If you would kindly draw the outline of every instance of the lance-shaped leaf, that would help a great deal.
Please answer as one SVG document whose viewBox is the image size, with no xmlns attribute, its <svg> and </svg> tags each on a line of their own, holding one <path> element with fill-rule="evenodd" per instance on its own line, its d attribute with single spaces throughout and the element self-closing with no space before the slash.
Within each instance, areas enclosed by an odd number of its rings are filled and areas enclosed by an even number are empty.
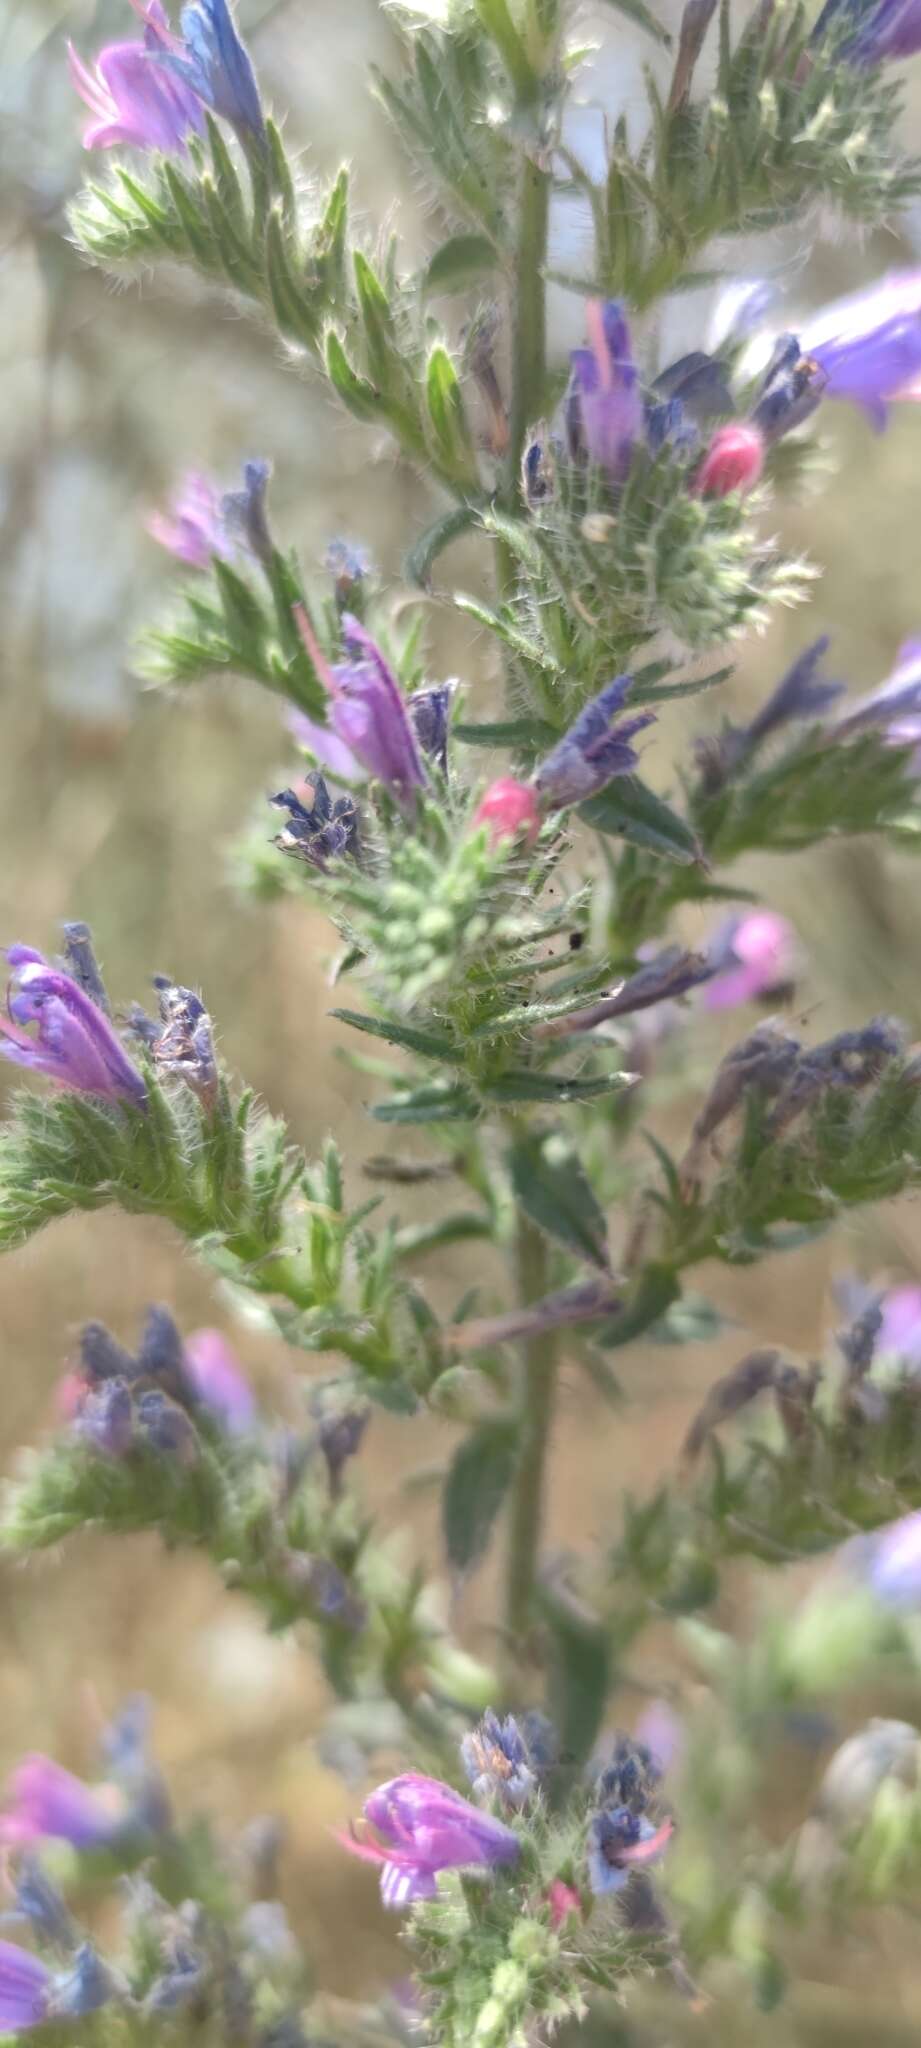
<svg viewBox="0 0 921 2048">
<path fill-rule="evenodd" d="M 514 1144 L 507 1157 L 515 1197 L 532 1221 L 581 1259 L 605 1271 L 609 1266 L 605 1219 L 580 1160 L 568 1137 L 558 1131 L 533 1131 Z"/>
<path fill-rule="evenodd" d="M 459 1446 L 447 1477 L 442 1500 L 442 1522 L 448 1561 L 457 1571 L 468 1571 L 482 1558 L 514 1472 L 516 1453 L 516 1427 L 510 1419 L 502 1418 L 479 1425 Z"/>
<path fill-rule="evenodd" d="M 355 417 L 367 423 L 380 420 L 385 412 L 379 392 L 374 386 L 357 372 L 349 362 L 340 338 L 334 329 L 329 331 L 326 342 L 326 365 L 329 378 L 341 400 Z"/>
<path fill-rule="evenodd" d="M 445 347 L 439 343 L 431 351 L 426 369 L 425 384 L 425 399 L 430 441 L 440 466 L 445 474 L 461 485 L 477 486 L 478 478 L 476 453 L 456 369 Z"/>
<path fill-rule="evenodd" d="M 580 807 L 580 815 L 596 830 L 607 835 L 618 836 L 682 864 L 691 864 L 701 860 L 701 848 L 695 833 L 685 820 L 634 775 L 618 776 L 610 785 Z"/>
<path fill-rule="evenodd" d="M 474 233 L 454 235 L 446 241 L 430 260 L 423 278 L 423 290 L 426 296 L 466 291 L 472 283 L 497 268 L 500 260 L 495 246 L 487 236 Z"/>
</svg>

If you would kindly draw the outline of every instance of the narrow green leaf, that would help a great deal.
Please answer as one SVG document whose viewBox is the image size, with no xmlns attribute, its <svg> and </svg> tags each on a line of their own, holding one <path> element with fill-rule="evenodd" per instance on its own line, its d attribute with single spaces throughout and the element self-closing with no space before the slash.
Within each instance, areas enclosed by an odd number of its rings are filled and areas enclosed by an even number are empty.
<svg viewBox="0 0 921 2048">
<path fill-rule="evenodd" d="M 513 19 L 506 0 L 474 0 L 475 12 L 482 26 L 496 47 L 515 88 L 522 98 L 527 99 L 534 93 L 537 83 L 524 44 Z"/>
<path fill-rule="evenodd" d="M 608 787 L 579 807 L 579 815 L 592 827 L 603 834 L 620 837 L 682 864 L 691 864 L 701 859 L 701 848 L 693 831 L 686 821 L 634 775 L 616 777 Z"/>
<path fill-rule="evenodd" d="M 581 1079 L 565 1075 L 535 1072 L 529 1070 L 515 1071 L 505 1072 L 495 1083 L 486 1085 L 483 1092 L 489 1100 L 501 1103 L 535 1102 L 557 1104 L 590 1100 L 626 1085 L 620 1072 Z"/>
<path fill-rule="evenodd" d="M 467 504 L 452 508 L 427 528 L 413 545 L 406 556 L 405 569 L 407 580 L 423 589 L 430 587 L 432 569 L 437 558 L 451 543 L 478 523 L 478 514 L 475 505 Z"/>
<path fill-rule="evenodd" d="M 605 1218 L 573 1145 L 563 1133 L 534 1131 L 516 1142 L 508 1154 L 508 1165 L 515 1196 L 532 1221 L 581 1259 L 605 1271 L 609 1266 Z"/>
<path fill-rule="evenodd" d="M 326 338 L 326 365 L 328 374 L 336 392 L 351 413 L 365 423 L 380 420 L 384 410 L 380 395 L 373 385 L 355 371 L 349 362 L 338 334 L 331 329 Z"/>
<path fill-rule="evenodd" d="M 643 0 L 608 0 L 608 4 L 612 6 L 626 18 L 641 27 L 656 40 L 668 47 L 673 39 L 670 33 L 656 17 Z"/>
<path fill-rule="evenodd" d="M 403 366 L 394 320 L 385 290 L 368 260 L 359 249 L 353 252 L 353 267 L 356 292 L 364 331 L 368 362 L 376 383 L 386 392 L 401 383 Z"/>
<path fill-rule="evenodd" d="M 465 290 L 476 279 L 496 269 L 500 259 L 494 244 L 486 236 L 473 233 L 462 233 L 452 237 L 442 245 L 429 262 L 422 281 L 422 289 L 425 296 L 451 293 Z"/>
<path fill-rule="evenodd" d="M 462 1061 L 462 1056 L 447 1037 L 433 1032 L 428 1032 L 344 1008 L 334 1008 L 329 1014 L 356 1029 L 417 1054 L 422 1057 L 456 1064 Z"/>
<path fill-rule="evenodd" d="M 514 1423 L 506 1419 L 478 1425 L 457 1449 L 448 1474 L 442 1500 L 443 1533 L 449 1562 L 456 1571 L 469 1571 L 481 1560 L 488 1546 L 491 1533 L 513 1477 L 516 1458 L 516 1436 Z"/>
<path fill-rule="evenodd" d="M 651 1329 L 680 1297 L 680 1284 L 673 1267 L 651 1263 L 642 1273 L 638 1288 L 619 1313 L 608 1322 L 596 1337 L 596 1342 L 605 1349 L 619 1347 Z"/>
<path fill-rule="evenodd" d="M 420 1124 L 473 1120 L 478 1114 L 478 1105 L 467 1089 L 458 1084 L 433 1083 L 427 1086 L 388 1099 L 374 1105 L 371 1113 L 376 1120 L 387 1123 L 401 1123 Z"/>
<path fill-rule="evenodd" d="M 469 745 L 503 749 L 536 751 L 553 745 L 560 733 L 547 721 L 529 716 L 517 719 L 476 723 L 459 721 L 452 726 L 452 738 Z"/>
<path fill-rule="evenodd" d="M 455 366 L 446 348 L 439 342 L 431 351 L 425 372 L 425 399 L 432 443 L 440 465 L 454 481 L 463 485 L 476 485 L 478 481 L 476 451 Z"/>
</svg>

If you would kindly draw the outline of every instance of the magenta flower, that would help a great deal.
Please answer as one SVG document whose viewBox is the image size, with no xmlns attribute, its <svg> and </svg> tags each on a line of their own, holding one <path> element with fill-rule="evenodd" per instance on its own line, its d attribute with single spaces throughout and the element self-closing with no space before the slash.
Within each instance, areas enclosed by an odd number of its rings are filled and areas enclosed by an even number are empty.
<svg viewBox="0 0 921 2048">
<path fill-rule="evenodd" d="M 32 1753 L 24 1758 L 10 1778 L 6 1808 L 0 1817 L 0 1844 L 7 1848 L 21 1848 L 48 1837 L 65 1840 L 79 1850 L 103 1846 L 118 1836 L 127 1817 L 124 1802 L 113 1786 L 91 1787 L 43 1753 Z"/>
<path fill-rule="evenodd" d="M 6 949 L 13 976 L 13 991 L 8 997 L 8 1018 L 0 1018 L 0 1053 L 18 1065 L 46 1074 L 61 1087 L 142 1106 L 146 1099 L 146 1083 L 127 1056 L 116 1033 L 105 1014 L 66 972 L 52 968 L 39 952 L 17 944 Z M 25 1026 L 37 1025 L 34 1037 Z"/>
<path fill-rule="evenodd" d="M 287 715 L 288 728 L 297 744 L 310 754 L 316 763 L 328 772 L 334 780 L 361 783 L 366 779 L 363 767 L 350 748 L 336 733 L 331 726 L 319 724 L 300 711 L 292 710 Z"/>
<path fill-rule="evenodd" d="M 304 606 L 294 606 L 298 627 L 316 671 L 330 696 L 330 721 L 334 732 L 370 776 L 381 782 L 404 810 L 413 806 L 418 789 L 426 785 L 426 777 L 406 699 L 379 647 L 356 618 L 346 612 L 340 624 L 350 661 L 332 666 L 318 645 Z"/>
<path fill-rule="evenodd" d="M 656 719 L 652 711 L 641 712 L 617 725 L 613 722 L 632 688 L 633 678 L 625 674 L 612 680 L 585 707 L 570 728 L 535 771 L 535 785 L 543 801 L 554 808 L 584 801 L 604 788 L 614 777 L 631 772 L 637 765 L 638 755 L 630 742 Z"/>
<path fill-rule="evenodd" d="M 48 2007 L 53 1981 L 50 1972 L 37 1956 L 15 1944 L 0 1940 L 0 2035 L 14 2035 L 40 2023 L 48 2017 Z"/>
<path fill-rule="evenodd" d="M 180 561 L 197 570 L 206 571 L 215 555 L 227 561 L 234 552 L 224 521 L 221 496 L 211 479 L 201 473 L 192 471 L 185 476 L 172 503 L 165 512 L 154 512 L 147 521 L 147 530 L 156 541 Z"/>
<path fill-rule="evenodd" d="M 772 992 L 788 984 L 794 971 L 795 957 L 795 937 L 791 926 L 785 918 L 769 910 L 754 910 L 731 919 L 718 930 L 708 948 L 709 958 L 717 963 L 717 972 L 704 991 L 704 1005 L 711 1009 L 729 1008 Z"/>
<path fill-rule="evenodd" d="M 904 1372 L 915 1373 L 921 1368 L 921 1287 L 908 1284 L 887 1291 L 881 1305 L 881 1321 L 876 1343 L 877 1353 L 897 1359 Z"/>
<path fill-rule="evenodd" d="M 418 1773 L 407 1773 L 379 1787 L 365 1802 L 364 1814 L 378 1839 L 342 1836 L 344 1846 L 362 1859 L 380 1865 L 383 1904 L 396 1910 L 436 1895 L 438 1872 L 455 1868 L 491 1868 L 516 1861 L 521 1845 L 512 1829 L 478 1809 L 446 1785 Z"/>
<path fill-rule="evenodd" d="M 567 427 L 571 450 L 606 470 L 615 482 L 623 482 L 629 470 L 633 449 L 643 427 L 643 404 L 637 369 L 632 357 L 629 327 L 620 301 L 589 300 L 586 304 L 586 324 L 591 346 L 571 352 L 571 381 L 567 405 Z"/>
<path fill-rule="evenodd" d="M 244 1434 L 252 1427 L 256 1414 L 256 1403 L 251 1389 L 231 1348 L 217 1329 L 205 1328 L 192 1333 L 185 1343 L 185 1367 L 197 1398 L 232 1435 Z"/>
<path fill-rule="evenodd" d="M 800 339 L 804 355 L 819 365 L 826 377 L 825 397 L 849 400 L 863 407 L 878 430 L 885 426 L 889 401 L 921 398 L 921 269 L 890 275 L 878 283 L 829 305 L 808 324 Z"/>
<path fill-rule="evenodd" d="M 866 1559 L 866 1576 L 871 1589 L 884 1604 L 899 1607 L 915 1606 L 921 1599 L 921 1512 L 916 1511 L 898 1519 L 874 1535 L 863 1549 Z"/>
<path fill-rule="evenodd" d="M 87 149 L 126 146 L 172 154 L 185 152 L 190 133 L 203 134 L 205 125 L 200 96 L 163 61 L 183 47 L 171 32 L 160 0 L 148 0 L 141 12 L 144 28 L 144 40 L 107 44 L 100 52 L 93 71 L 85 65 L 72 45 L 68 45 L 71 75 L 76 89 L 94 116 L 84 134 L 84 145 Z"/>
</svg>

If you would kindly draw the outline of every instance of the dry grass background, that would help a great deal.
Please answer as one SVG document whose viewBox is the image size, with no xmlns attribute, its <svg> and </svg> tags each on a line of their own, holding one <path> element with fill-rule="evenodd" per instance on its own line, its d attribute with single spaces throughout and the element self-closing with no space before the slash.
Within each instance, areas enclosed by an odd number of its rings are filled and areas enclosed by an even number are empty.
<svg viewBox="0 0 921 2048">
<path fill-rule="evenodd" d="M 249 452 L 276 458 L 275 521 L 314 565 L 333 531 L 360 537 L 395 576 L 405 540 L 426 516 L 425 494 L 284 364 L 266 336 L 176 278 L 115 294 L 60 242 L 60 200 L 78 176 L 74 113 L 61 82 L 64 31 L 89 46 L 115 27 L 116 10 L 20 3 L 4 22 L 9 128 L 2 198 L 4 403 L 0 417 L 0 763 L 0 937 L 51 946 L 61 917 L 89 919 L 118 1000 L 142 997 L 150 974 L 163 968 L 206 991 L 229 1066 L 246 1074 L 309 1149 L 332 1127 L 356 1161 L 369 1143 L 361 1086 L 343 1063 L 324 978 L 328 936 L 320 915 L 292 901 L 260 910 L 237 900 L 227 880 L 226 846 L 285 752 L 276 705 L 234 685 L 212 686 L 179 702 L 134 693 L 124 649 L 165 575 L 140 518 L 187 462 L 231 475 Z M 78 1769 L 87 1759 L 96 1714 L 137 1688 L 157 1699 L 157 1742 L 179 1804 L 203 1805 L 230 1827 L 265 1809 L 283 1811 L 290 1829 L 285 1888 L 332 1991 L 394 1973 L 393 1950 L 367 1883 L 330 1845 L 324 1827 L 345 1812 L 349 1795 L 317 1764 L 311 1743 L 325 1700 L 307 1645 L 266 1640 L 245 1605 L 228 1599 L 207 1569 L 142 1537 L 113 1544 L 86 1537 L 58 1558 L 0 1571 L 0 1771 L 28 1747 L 45 1747 Z M 743 649 L 732 703 L 749 703 L 805 636 L 833 623 L 839 667 L 861 688 L 884 674 L 901 639 L 921 629 L 917 504 L 921 415 L 905 408 L 883 440 L 850 414 L 827 421 L 839 472 L 824 496 L 781 517 L 784 534 L 826 566 L 814 606 Z M 162 1227 L 108 1216 L 70 1220 L 0 1264 L 0 1464 L 49 1425 L 53 1389 L 82 1320 L 100 1316 L 129 1342 L 146 1303 L 167 1300 L 186 1328 L 221 1316 L 207 1281 Z M 754 880 L 797 924 L 806 963 L 797 1000 L 818 1036 L 879 1007 L 899 1011 L 921 1037 L 916 865 L 864 844 L 755 868 Z M 741 1348 L 738 1332 L 703 1350 L 637 1350 L 622 1362 L 628 1402 L 618 1417 L 599 1407 L 582 1377 L 564 1375 L 551 1490 L 550 1540 L 583 1543 L 611 1529 L 623 1476 L 650 1484 L 672 1461 L 692 1403 Z M 350 154 L 368 207 L 380 189 L 411 199 L 362 78 L 369 57 L 388 58 L 387 31 L 373 0 L 321 7 L 290 2 L 255 29 L 266 78 L 323 170 Z M 827 1340 L 829 1271 L 848 1262 L 914 1275 L 921 1257 L 917 1216 L 908 1206 L 850 1224 L 835 1241 L 737 1275 L 703 1273 L 700 1281 L 750 1330 L 809 1354 Z M 805 1996 L 780 2024 L 796 2038 L 906 2037 L 916 2029 L 921 1990 L 905 1941 L 884 1927 L 874 1966 L 811 1954 Z M 430 1425 L 427 1440 L 386 1418 L 375 1421 L 362 1462 L 368 1492 L 425 1557 L 434 1548 L 431 1505 L 402 1497 L 400 1478 L 450 1437 Z M 811 299 L 911 256 L 903 243 L 881 238 L 861 251 L 825 247 L 807 275 Z M 482 647 L 433 610 L 434 666 L 490 680 Z M 290 1400 L 284 1347 L 250 1333 L 236 1340 L 261 1391 Z M 706 2019 L 708 2037 L 760 2034 L 767 2024 L 728 2012 Z M 489 1572 L 464 1602 L 472 1641 L 489 1617 Z M 692 718 L 676 715 L 657 741 L 663 757 L 685 744 Z M 660 2041 L 688 2023 L 659 2001 L 652 2027 Z M 835 1999 L 852 1974 L 862 1999 Z M 873 1983 L 883 1959 L 886 1995 Z"/>
</svg>

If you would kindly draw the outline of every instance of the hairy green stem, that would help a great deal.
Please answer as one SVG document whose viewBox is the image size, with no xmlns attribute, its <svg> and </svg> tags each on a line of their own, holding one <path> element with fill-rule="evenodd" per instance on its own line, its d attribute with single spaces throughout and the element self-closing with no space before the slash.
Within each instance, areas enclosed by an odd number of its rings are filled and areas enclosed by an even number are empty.
<svg viewBox="0 0 921 2048">
<path fill-rule="evenodd" d="M 504 493 L 507 510 L 514 510 L 519 501 L 521 464 L 528 431 L 539 416 L 543 402 L 546 373 L 546 348 L 545 267 L 549 214 L 550 182 L 547 173 L 527 154 L 522 159 L 519 194 L 518 231 L 511 305 L 511 384 L 509 434 Z M 500 596 L 509 598 L 514 590 L 519 572 L 516 559 L 503 541 L 496 542 L 497 578 Z"/>
<path fill-rule="evenodd" d="M 506 1624 L 513 1643 L 524 1638 L 530 1617 L 543 1512 L 544 1474 L 554 1409 L 557 1365 L 555 1332 L 544 1332 L 524 1342 L 521 1350 L 517 1464 L 511 1498 L 506 1591 Z M 525 1305 L 547 1294 L 549 1283 L 548 1247 L 540 1231 L 525 1215 L 519 1217 L 516 1242 L 516 1264 L 519 1298 Z"/>
</svg>

